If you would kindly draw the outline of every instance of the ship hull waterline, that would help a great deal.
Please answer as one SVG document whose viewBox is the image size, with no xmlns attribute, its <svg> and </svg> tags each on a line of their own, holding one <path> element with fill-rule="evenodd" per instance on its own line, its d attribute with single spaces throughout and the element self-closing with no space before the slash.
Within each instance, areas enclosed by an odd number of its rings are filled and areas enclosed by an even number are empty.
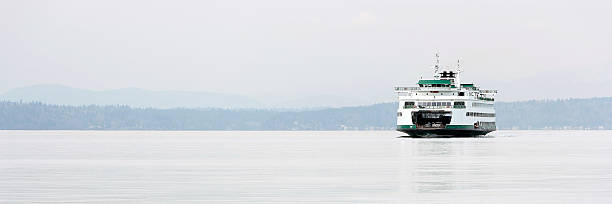
<svg viewBox="0 0 612 204">
<path fill-rule="evenodd" d="M 495 130 L 489 130 L 467 129 L 456 129 L 434 128 L 425 128 L 411 129 L 399 128 L 396 130 L 404 133 L 409 135 L 406 137 L 425 137 L 423 138 L 432 137 L 476 137 L 483 136 Z"/>
</svg>

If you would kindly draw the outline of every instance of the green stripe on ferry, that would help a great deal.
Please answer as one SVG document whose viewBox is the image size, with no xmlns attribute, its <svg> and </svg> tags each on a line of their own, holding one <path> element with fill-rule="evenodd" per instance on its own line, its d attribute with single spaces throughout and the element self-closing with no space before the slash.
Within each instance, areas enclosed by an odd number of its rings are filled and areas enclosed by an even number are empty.
<svg viewBox="0 0 612 204">
<path fill-rule="evenodd" d="M 472 125 L 446 125 L 446 129 L 473 129 L 474 126 Z"/>
<path fill-rule="evenodd" d="M 419 80 L 418 84 L 451 84 L 450 80 Z"/>
<path fill-rule="evenodd" d="M 416 129 L 416 126 L 414 125 L 397 125 L 397 129 Z"/>
</svg>

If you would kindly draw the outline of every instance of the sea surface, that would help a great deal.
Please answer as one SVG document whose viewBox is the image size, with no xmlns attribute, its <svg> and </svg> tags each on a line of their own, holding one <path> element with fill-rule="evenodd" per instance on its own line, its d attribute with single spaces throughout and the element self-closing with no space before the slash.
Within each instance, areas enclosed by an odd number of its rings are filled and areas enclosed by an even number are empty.
<svg viewBox="0 0 612 204">
<path fill-rule="evenodd" d="M 403 134 L 392 131 L 193 131 L 0 131 L 0 203 L 281 203 L 612 203 L 612 131 L 498 131 L 481 138 L 437 138 L 433 139 L 397 138 Z"/>
</svg>

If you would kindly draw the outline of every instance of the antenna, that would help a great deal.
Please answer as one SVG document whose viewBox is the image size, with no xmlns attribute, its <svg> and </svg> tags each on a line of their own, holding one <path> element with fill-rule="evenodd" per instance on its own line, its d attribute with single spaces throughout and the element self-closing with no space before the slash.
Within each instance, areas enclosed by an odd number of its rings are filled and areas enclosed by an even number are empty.
<svg viewBox="0 0 612 204">
<path fill-rule="evenodd" d="M 460 60 L 458 57 L 457 62 L 457 72 L 460 73 L 461 71 Z"/>
<path fill-rule="evenodd" d="M 460 61 L 460 58 L 458 58 L 457 61 L 457 72 L 456 76 L 457 75 L 455 80 L 455 84 L 459 84 L 456 86 L 460 88 L 458 89 L 461 89 L 461 85 L 460 87 L 461 81 L 459 76 L 461 72 L 462 73 Z"/>
<path fill-rule="evenodd" d="M 436 63 L 434 67 L 434 74 L 437 74 L 439 69 L 439 52 L 436 52 L 435 55 L 436 59 Z"/>
</svg>

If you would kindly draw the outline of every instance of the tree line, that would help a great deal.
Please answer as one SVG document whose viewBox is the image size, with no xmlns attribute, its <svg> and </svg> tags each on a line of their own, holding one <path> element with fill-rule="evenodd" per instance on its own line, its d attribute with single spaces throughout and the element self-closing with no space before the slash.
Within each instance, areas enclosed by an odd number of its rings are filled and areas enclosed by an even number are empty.
<svg viewBox="0 0 612 204">
<path fill-rule="evenodd" d="M 47 130 L 391 130 L 395 129 L 395 123 L 397 107 L 397 103 L 383 103 L 365 106 L 336 108 L 328 108 L 316 110 L 298 110 L 288 111 L 264 109 L 222 109 L 218 108 L 196 109 L 179 108 L 171 109 L 136 108 L 123 105 L 103 106 L 94 105 L 82 106 L 55 105 L 36 102 L 18 102 L 0 101 L 0 129 Z M 588 99 L 540 100 L 514 102 L 496 102 L 497 125 L 498 129 L 612 129 L 612 98 L 592 98 Z"/>
</svg>

